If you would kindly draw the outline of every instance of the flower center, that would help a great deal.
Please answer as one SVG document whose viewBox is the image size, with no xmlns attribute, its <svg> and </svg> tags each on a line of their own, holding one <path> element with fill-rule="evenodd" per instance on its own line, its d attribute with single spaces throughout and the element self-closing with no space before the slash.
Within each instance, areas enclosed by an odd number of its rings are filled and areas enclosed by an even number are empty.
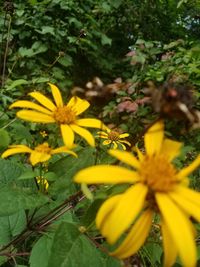
<svg viewBox="0 0 200 267">
<path fill-rule="evenodd" d="M 76 114 L 75 113 L 72 109 L 72 108 L 65 106 L 61 107 L 59 107 L 54 111 L 53 116 L 56 121 L 60 124 L 69 124 L 74 122 L 76 118 Z"/>
<path fill-rule="evenodd" d="M 108 139 L 112 141 L 118 141 L 119 140 L 119 136 L 120 134 L 119 133 L 115 131 L 110 131 L 112 132 L 108 133 Z"/>
<path fill-rule="evenodd" d="M 46 143 L 41 144 L 36 147 L 35 148 L 36 151 L 42 153 L 50 154 L 51 152 L 51 148 L 50 148 L 48 143 L 44 142 Z"/>
<path fill-rule="evenodd" d="M 151 191 L 166 192 L 172 190 L 174 186 L 178 181 L 175 175 L 176 175 L 176 170 L 172 164 L 171 164 L 167 158 L 161 155 L 156 155 L 149 157 L 150 156 L 146 156 L 146 157 L 142 163 L 141 170 L 140 168 L 141 181 L 147 185 Z"/>
</svg>

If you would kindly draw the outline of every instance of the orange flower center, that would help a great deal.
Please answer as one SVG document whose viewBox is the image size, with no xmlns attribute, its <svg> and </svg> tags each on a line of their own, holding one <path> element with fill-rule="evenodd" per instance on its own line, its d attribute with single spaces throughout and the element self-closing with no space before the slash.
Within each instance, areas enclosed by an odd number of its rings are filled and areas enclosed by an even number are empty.
<svg viewBox="0 0 200 267">
<path fill-rule="evenodd" d="M 72 108 L 65 106 L 61 107 L 59 107 L 54 111 L 53 116 L 56 121 L 60 124 L 69 124 L 73 123 L 76 119 L 76 114 L 73 110 Z"/>
<path fill-rule="evenodd" d="M 178 182 L 176 176 L 176 170 L 174 167 L 165 156 L 159 155 L 156 155 L 152 156 L 146 156 L 146 157 L 142 163 L 140 171 L 141 181 L 148 186 L 151 191 L 164 192 L 166 192 L 172 190 L 175 184 Z"/>
<path fill-rule="evenodd" d="M 36 147 L 35 148 L 36 151 L 42 153 L 50 154 L 51 152 L 51 147 L 49 147 L 49 144 L 45 142 L 46 143 L 41 144 Z"/>
<path fill-rule="evenodd" d="M 119 140 L 119 136 L 120 134 L 119 133 L 115 131 L 110 131 L 112 132 L 108 133 L 108 139 L 112 141 L 118 141 Z"/>
</svg>

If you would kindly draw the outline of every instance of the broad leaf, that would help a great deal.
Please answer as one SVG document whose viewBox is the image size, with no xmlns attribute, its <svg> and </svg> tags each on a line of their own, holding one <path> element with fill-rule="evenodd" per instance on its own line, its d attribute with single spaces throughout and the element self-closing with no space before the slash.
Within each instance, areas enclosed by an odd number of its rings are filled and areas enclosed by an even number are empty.
<svg viewBox="0 0 200 267">
<path fill-rule="evenodd" d="M 77 266 L 86 267 L 90 266 L 101 267 L 103 266 L 103 262 L 100 256 L 100 254 L 95 245 L 90 242 L 87 237 L 80 233 L 77 227 L 72 224 L 68 223 L 62 223 L 58 228 L 55 234 L 51 251 L 51 254 L 48 263 L 48 267 L 77 267 Z"/>
<path fill-rule="evenodd" d="M 0 245 L 4 245 L 8 243 L 14 237 L 22 232 L 26 226 L 26 218 L 24 210 L 9 216 L 1 217 L 0 218 Z"/>
<path fill-rule="evenodd" d="M 24 209 L 30 209 L 41 206 L 49 201 L 49 197 L 42 195 L 38 193 L 34 194 L 28 190 L 24 190 L 17 188 L 13 188 L 5 187 L 0 189 L 0 217 L 10 215 Z"/>
</svg>

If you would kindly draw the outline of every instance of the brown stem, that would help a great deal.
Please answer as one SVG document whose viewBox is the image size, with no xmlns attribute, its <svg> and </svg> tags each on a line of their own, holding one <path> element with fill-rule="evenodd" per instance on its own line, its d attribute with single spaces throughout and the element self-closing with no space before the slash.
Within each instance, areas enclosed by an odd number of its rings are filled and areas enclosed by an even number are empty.
<svg viewBox="0 0 200 267">
<path fill-rule="evenodd" d="M 4 86 L 5 78 L 5 77 L 6 61 L 8 52 L 9 44 L 9 40 L 11 25 L 12 18 L 11 16 L 9 17 L 8 28 L 7 35 L 6 44 L 4 56 L 3 63 L 2 78 L 2 87 Z"/>
</svg>

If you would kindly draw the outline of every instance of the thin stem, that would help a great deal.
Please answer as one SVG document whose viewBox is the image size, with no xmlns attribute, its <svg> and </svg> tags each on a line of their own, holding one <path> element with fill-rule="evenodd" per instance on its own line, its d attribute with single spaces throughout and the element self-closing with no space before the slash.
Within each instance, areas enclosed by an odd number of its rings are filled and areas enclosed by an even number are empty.
<svg viewBox="0 0 200 267">
<path fill-rule="evenodd" d="M 17 118 L 15 118 L 12 120 L 1 128 L 1 129 L 5 129 L 15 121 L 16 121 Z"/>
<path fill-rule="evenodd" d="M 26 229 L 24 229 L 20 235 L 15 238 L 6 245 L 1 248 L 0 251 L 1 252 L 5 251 L 5 250 L 11 246 L 15 246 L 26 239 L 37 231 L 37 232 L 42 230 L 56 219 L 58 218 L 66 212 L 75 207 L 75 205 L 82 201 L 86 197 L 82 195 L 80 190 L 79 192 L 78 192 L 70 197 L 70 198 L 66 200 L 60 205 L 52 211 L 40 219 L 32 225 L 31 224 L 27 225 Z M 71 203 L 69 205 L 63 209 L 63 205 L 64 206 L 66 206 L 67 203 Z M 75 201 L 75 204 L 72 202 Z M 77 199 L 78 197 L 78 201 Z"/>
<path fill-rule="evenodd" d="M 2 78 L 2 87 L 4 86 L 5 78 L 6 63 L 8 51 L 9 45 L 9 41 L 10 33 L 12 18 L 13 17 L 9 16 L 8 27 L 6 42 L 5 52 L 4 55 L 3 63 Z"/>
</svg>

